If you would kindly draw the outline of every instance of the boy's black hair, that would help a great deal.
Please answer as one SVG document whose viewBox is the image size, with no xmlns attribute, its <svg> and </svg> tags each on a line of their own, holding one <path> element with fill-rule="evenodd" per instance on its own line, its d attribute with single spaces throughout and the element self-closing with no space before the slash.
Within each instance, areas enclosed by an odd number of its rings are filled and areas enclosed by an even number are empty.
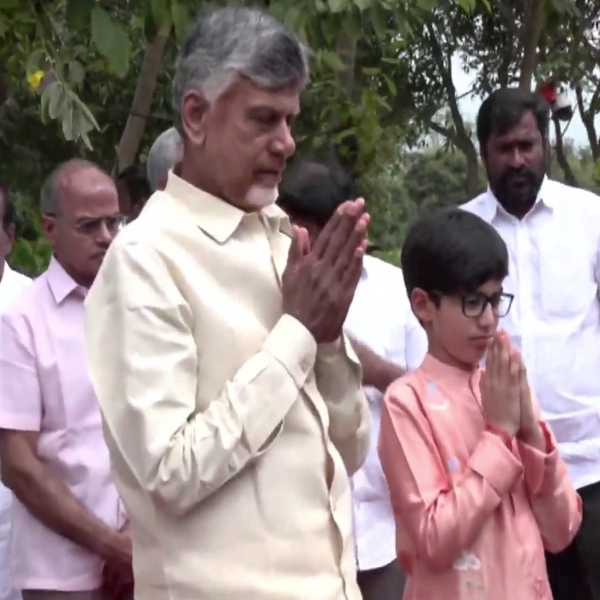
<svg viewBox="0 0 600 600">
<path fill-rule="evenodd" d="M 475 292 L 489 280 L 502 281 L 508 274 L 509 261 L 507 247 L 503 240 L 493 227 L 476 215 L 458 208 L 443 208 L 424 215 L 415 220 L 409 228 L 401 253 L 401 265 L 408 295 L 412 294 L 413 289 L 419 288 L 431 294 L 454 295 Z"/>
<path fill-rule="evenodd" d="M 284 209 L 292 210 L 296 213 L 310 219 L 323 227 L 340 205 L 347 200 L 353 200 L 359 196 L 359 190 L 348 171 L 342 167 L 333 152 L 329 152 L 324 158 L 310 157 L 301 157 L 295 160 L 285 172 L 280 186 L 277 204 Z"/>
<path fill-rule="evenodd" d="M 503 88 L 493 92 L 481 105 L 478 113 L 476 126 L 481 155 L 485 156 L 487 143 L 492 133 L 505 134 L 518 125 L 524 114 L 531 112 L 536 120 L 537 126 L 544 141 L 547 135 L 550 112 L 549 106 L 541 94 L 518 88 Z"/>
<path fill-rule="evenodd" d="M 124 169 L 117 177 L 117 182 L 123 182 L 128 190 L 131 203 L 132 206 L 139 204 L 144 204 L 149 198 L 151 194 L 150 186 L 146 175 L 146 171 L 144 167 L 140 165 L 133 165 Z"/>
</svg>

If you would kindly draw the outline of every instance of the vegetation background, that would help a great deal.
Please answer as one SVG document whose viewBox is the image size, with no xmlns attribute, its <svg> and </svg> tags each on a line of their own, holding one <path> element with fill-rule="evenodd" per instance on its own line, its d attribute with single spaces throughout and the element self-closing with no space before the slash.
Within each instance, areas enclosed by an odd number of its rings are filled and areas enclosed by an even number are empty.
<svg viewBox="0 0 600 600">
<path fill-rule="evenodd" d="M 564 135 L 568 122 L 553 121 L 549 159 L 553 177 L 593 190 L 600 188 L 600 147 L 594 119 L 600 111 L 600 0 L 249 0 L 240 4 L 266 9 L 297 32 L 312 50 L 312 75 L 295 132 L 301 149 L 333 145 L 362 184 L 372 217 L 370 237 L 382 248 L 381 255 L 395 263 L 407 224 L 421 211 L 440 205 L 455 205 L 470 199 L 486 186 L 472 125 L 461 113 L 455 85 L 457 62 L 475 82 L 467 93 L 478 99 L 500 86 L 537 87 L 543 79 L 565 84 L 587 133 L 587 144 L 575 148 Z M 225 3 L 184 0 L 1 0 L 0 5 L 0 176 L 16 194 L 20 218 L 20 238 L 10 260 L 14 267 L 33 276 L 46 267 L 50 251 L 39 229 L 38 196 L 43 179 L 59 162 L 77 155 L 88 158 L 114 173 L 135 162 L 143 161 L 154 138 L 171 124 L 170 85 L 178 45 L 191 18 L 200 10 Z"/>
</svg>

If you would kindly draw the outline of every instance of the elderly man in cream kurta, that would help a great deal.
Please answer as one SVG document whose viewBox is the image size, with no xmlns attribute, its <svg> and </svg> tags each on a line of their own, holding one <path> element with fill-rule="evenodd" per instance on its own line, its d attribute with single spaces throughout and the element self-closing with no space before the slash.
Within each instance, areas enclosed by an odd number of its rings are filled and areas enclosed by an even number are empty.
<svg viewBox="0 0 600 600">
<path fill-rule="evenodd" d="M 100 402 L 115 480 L 131 520 L 136 598 L 145 600 L 359 600 L 352 534 L 351 495 L 347 476 L 361 465 L 368 449 L 369 413 L 361 388 L 361 369 L 341 329 L 362 270 L 368 220 L 362 199 L 342 204 L 324 234 L 311 247 L 306 230 L 292 228 L 286 216 L 274 205 L 282 169 L 295 148 L 290 128 L 308 75 L 305 49 L 282 25 L 258 11 L 227 8 L 202 16 L 191 29 L 179 56 L 173 89 L 176 125 L 185 140 L 182 161 L 169 176 L 166 189 L 153 195 L 139 218 L 118 235 L 87 298 L 87 345 L 90 373 Z"/>
</svg>

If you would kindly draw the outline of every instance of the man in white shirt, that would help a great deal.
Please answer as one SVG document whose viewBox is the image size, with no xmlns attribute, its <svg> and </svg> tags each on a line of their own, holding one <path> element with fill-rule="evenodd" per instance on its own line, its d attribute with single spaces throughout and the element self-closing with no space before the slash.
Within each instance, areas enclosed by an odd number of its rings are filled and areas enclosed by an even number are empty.
<svg viewBox="0 0 600 600">
<path fill-rule="evenodd" d="M 16 209 L 7 186 L 0 181 L 0 313 L 7 309 L 32 282 L 29 278 L 11 269 L 6 261 L 14 245 L 16 224 Z M 12 587 L 10 573 L 10 555 L 11 511 L 12 497 L 10 491 L 0 483 L 0 600 L 20 600 L 21 594 Z"/>
<path fill-rule="evenodd" d="M 396 558 L 395 535 L 395 523 L 388 490 L 378 457 L 377 447 L 381 405 L 383 394 L 392 381 L 420 365 L 427 350 L 427 342 L 425 334 L 412 312 L 408 302 L 401 269 L 372 256 L 364 256 L 363 271 L 345 323 L 345 330 L 351 337 L 355 349 L 363 367 L 363 382 L 372 420 L 372 432 L 369 453 L 363 466 L 352 478 L 353 506 L 359 586 L 364 600 L 401 600 L 405 578 Z M 314 241 L 325 225 L 345 198 L 359 195 L 350 177 L 334 160 L 320 162 L 300 158 L 287 171 L 281 186 L 278 203 L 289 215 L 293 223 L 306 228 Z"/>
<path fill-rule="evenodd" d="M 503 288 L 516 295 L 513 308 L 501 324 L 521 351 L 545 418 L 556 436 L 560 451 L 583 502 L 583 520 L 580 530 L 571 546 L 557 555 L 546 555 L 554 600 L 600 600 L 600 432 L 600 309 L 598 300 L 600 277 L 600 198 L 588 191 L 567 186 L 547 178 L 545 172 L 545 149 L 549 110 L 543 99 L 538 94 L 516 89 L 503 89 L 495 92 L 482 103 L 477 120 L 477 133 L 489 183 L 488 190 L 462 207 L 494 225 L 507 244 L 510 258 L 509 274 Z"/>
</svg>

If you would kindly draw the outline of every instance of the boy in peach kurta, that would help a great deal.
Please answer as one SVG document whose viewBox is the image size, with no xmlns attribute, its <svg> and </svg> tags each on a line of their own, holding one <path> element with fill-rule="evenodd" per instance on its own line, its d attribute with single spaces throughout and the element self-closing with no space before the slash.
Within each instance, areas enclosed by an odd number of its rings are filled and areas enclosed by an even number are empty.
<svg viewBox="0 0 600 600">
<path fill-rule="evenodd" d="M 382 466 L 389 486 L 397 527 L 397 553 L 409 577 L 403 600 L 552 600 L 543 551 L 556 552 L 568 546 L 581 522 L 581 502 L 569 480 L 550 431 L 543 422 L 527 382 L 526 372 L 518 351 L 510 347 L 507 336 L 497 331 L 499 319 L 509 311 L 513 297 L 501 287 L 508 270 L 507 247 L 494 229 L 478 217 L 457 209 L 444 209 L 418 219 L 409 230 L 402 253 L 402 268 L 412 307 L 428 334 L 429 352 L 421 368 L 393 383 L 386 393 L 382 413 L 379 449 Z M 487 352 L 485 372 L 478 365 Z"/>
</svg>

